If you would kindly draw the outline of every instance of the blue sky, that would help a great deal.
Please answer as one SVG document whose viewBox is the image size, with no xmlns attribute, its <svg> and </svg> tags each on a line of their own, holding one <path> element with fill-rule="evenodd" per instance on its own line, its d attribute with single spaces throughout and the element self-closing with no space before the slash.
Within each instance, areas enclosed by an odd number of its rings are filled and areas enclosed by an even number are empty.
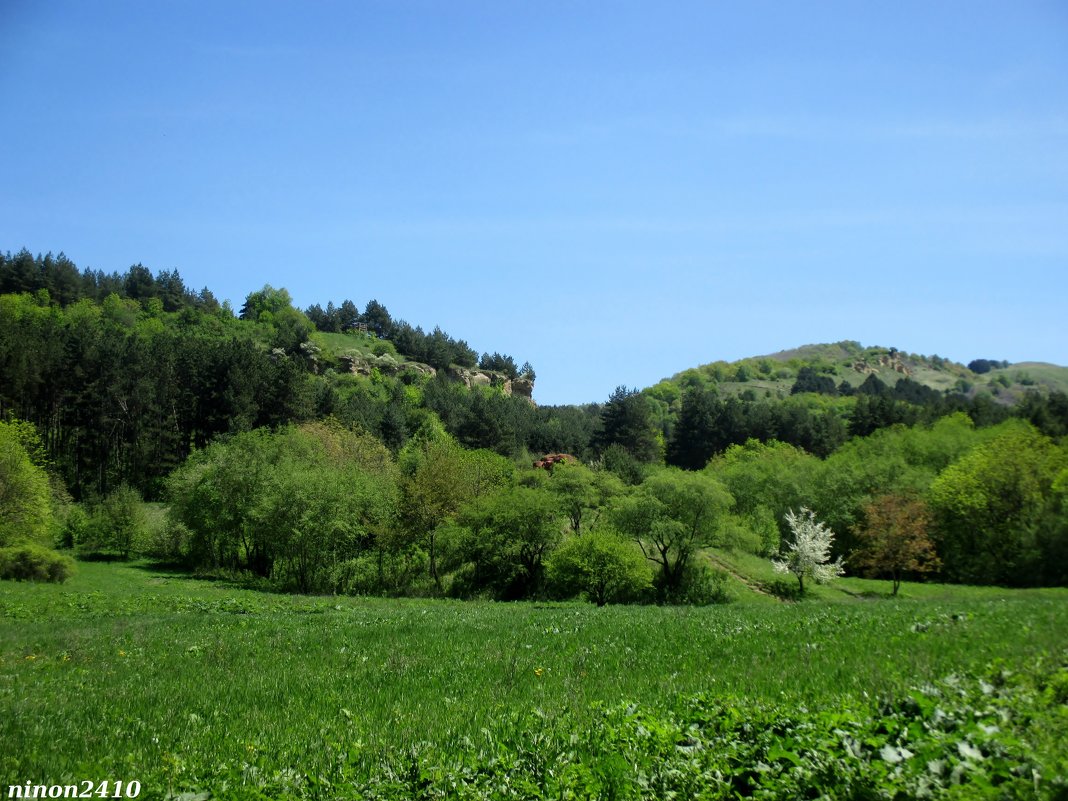
<svg viewBox="0 0 1068 801">
<path fill-rule="evenodd" d="M 0 250 L 63 251 L 80 266 L 122 271 L 138 261 L 154 271 L 177 268 L 187 283 L 235 302 L 266 283 L 288 288 L 298 305 L 378 298 L 395 316 L 531 362 L 538 372 L 535 398 L 542 404 L 603 401 L 616 385 L 647 386 L 688 366 L 843 339 L 950 357 L 1068 362 L 1068 9 L 1064 2 L 560 2 L 363 0 L 359 2 L 0 2 L 0 167 Z"/>
</svg>

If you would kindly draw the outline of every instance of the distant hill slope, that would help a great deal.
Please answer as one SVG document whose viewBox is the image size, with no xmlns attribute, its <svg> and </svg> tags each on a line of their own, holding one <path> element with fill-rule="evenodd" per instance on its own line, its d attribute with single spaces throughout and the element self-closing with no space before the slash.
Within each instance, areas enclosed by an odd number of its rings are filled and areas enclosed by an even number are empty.
<svg viewBox="0 0 1068 801">
<path fill-rule="evenodd" d="M 833 379 L 836 385 L 846 384 L 855 389 L 873 374 L 890 387 L 905 377 L 942 393 L 957 393 L 970 397 L 985 393 L 1001 403 L 1012 404 L 1031 390 L 1068 392 L 1068 367 L 1038 362 L 1023 362 L 1001 366 L 1004 362 L 990 361 L 997 366 L 980 372 L 936 355 L 928 356 L 904 352 L 891 347 L 874 346 L 866 347 L 855 341 L 843 341 L 834 343 L 810 344 L 771 354 L 747 358 L 732 362 L 719 361 L 688 369 L 666 380 L 671 383 L 684 385 L 696 378 L 714 381 L 722 394 L 748 394 L 767 397 L 784 397 L 789 395 L 801 369 L 807 367 Z"/>
</svg>

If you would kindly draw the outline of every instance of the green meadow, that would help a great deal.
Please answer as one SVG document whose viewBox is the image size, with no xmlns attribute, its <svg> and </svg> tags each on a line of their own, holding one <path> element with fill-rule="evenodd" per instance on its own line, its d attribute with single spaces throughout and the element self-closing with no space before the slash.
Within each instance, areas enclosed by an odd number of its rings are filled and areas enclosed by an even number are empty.
<svg viewBox="0 0 1068 801">
<path fill-rule="evenodd" d="M 785 604 L 745 590 L 733 604 L 705 607 L 614 606 L 295 596 L 259 592 L 135 565 L 84 563 L 65 585 L 3 582 L 0 591 L 0 793 L 12 784 L 138 779 L 145 797 L 413 797 L 664 797 L 638 775 L 639 757 L 617 765 L 609 755 L 631 748 L 663 767 L 709 730 L 682 721 L 694 703 L 737 725 L 783 714 L 807 731 L 823 715 L 846 715 L 852 724 L 877 731 L 887 705 L 947 681 L 975 687 L 1016 684 L 990 677 L 1023 676 L 1035 713 L 1013 731 L 1003 768 L 1010 773 L 1024 757 L 1042 762 L 1041 780 L 1029 774 L 1024 785 L 1055 792 L 1058 736 L 1068 733 L 1068 693 L 1059 698 L 1068 639 L 1068 590 L 1019 591 L 904 585 L 900 599 L 886 597 L 888 584 L 851 579 L 831 595 Z M 667 758 L 652 759 L 657 743 L 632 741 L 627 731 L 668 732 L 681 731 Z M 546 776 L 523 750 L 541 737 L 540 751 L 575 769 Z M 872 766 L 889 767 L 899 740 L 872 741 L 866 758 Z M 792 756 L 766 797 L 787 797 Z M 990 797 L 980 782 L 944 783 Z M 697 777 L 693 787 L 714 787 L 713 779 Z M 659 724 L 635 723 L 644 714 Z M 730 742 L 748 742 L 735 731 Z"/>
</svg>

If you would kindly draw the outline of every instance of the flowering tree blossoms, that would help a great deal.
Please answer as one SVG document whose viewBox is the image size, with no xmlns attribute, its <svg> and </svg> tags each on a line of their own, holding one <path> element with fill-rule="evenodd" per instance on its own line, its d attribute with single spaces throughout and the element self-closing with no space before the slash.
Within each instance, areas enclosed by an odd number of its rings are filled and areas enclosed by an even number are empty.
<svg viewBox="0 0 1068 801">
<path fill-rule="evenodd" d="M 825 524 L 816 520 L 815 513 L 803 506 L 798 514 L 789 509 L 785 517 L 793 535 L 793 541 L 789 543 L 785 554 L 780 552 L 780 558 L 771 560 L 777 572 L 794 574 L 798 579 L 801 593 L 804 594 L 804 579 L 809 576 L 817 583 L 826 583 L 843 574 L 844 570 L 841 557 L 830 563 L 830 552 L 834 534 Z"/>
</svg>

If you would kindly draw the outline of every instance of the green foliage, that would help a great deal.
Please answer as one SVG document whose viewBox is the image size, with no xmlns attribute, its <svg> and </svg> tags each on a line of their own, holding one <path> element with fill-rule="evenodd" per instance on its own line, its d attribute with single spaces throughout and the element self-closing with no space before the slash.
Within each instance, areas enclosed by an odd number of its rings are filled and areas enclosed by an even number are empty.
<svg viewBox="0 0 1068 801">
<path fill-rule="evenodd" d="M 612 443 L 602 452 L 599 461 L 596 466 L 614 475 L 623 483 L 630 486 L 638 485 L 646 478 L 647 467 L 638 460 L 623 446 L 617 443 Z"/>
<path fill-rule="evenodd" d="M 0 548 L 0 579 L 8 579 L 20 581 L 63 582 L 74 572 L 73 559 L 28 541 L 18 545 Z"/>
<path fill-rule="evenodd" d="M 0 421 L 0 547 L 27 541 L 40 541 L 46 538 L 52 519 L 49 482 L 46 472 L 33 462 L 24 444 L 28 442 L 35 451 L 35 434 L 24 423 Z"/>
<path fill-rule="evenodd" d="M 804 505 L 812 495 L 821 464 L 817 458 L 796 447 L 773 440 L 763 443 L 749 439 L 744 445 L 732 445 L 724 454 L 710 461 L 706 471 L 722 482 L 734 499 L 733 511 L 741 518 L 750 522 L 754 531 L 759 532 L 763 551 L 768 554 L 778 550 L 780 533 L 786 534 L 785 515 L 788 510 Z M 776 529 L 772 531 L 767 524 L 769 515 Z M 780 532 L 777 521 L 784 521 Z"/>
<path fill-rule="evenodd" d="M 474 500 L 512 483 L 514 469 L 509 461 L 488 451 L 466 451 L 450 436 L 437 426 L 427 425 L 405 446 L 399 457 L 401 472 L 401 515 L 405 528 L 407 544 L 419 546 L 428 554 L 430 575 L 439 591 L 444 589 L 438 563 L 440 526 L 453 520 L 464 506 Z"/>
<path fill-rule="evenodd" d="M 503 355 L 495 352 L 492 355 L 488 353 L 483 353 L 478 365 L 480 369 L 494 371 L 504 373 L 507 378 L 514 379 L 519 376 L 519 370 L 514 359 L 507 354 Z"/>
<path fill-rule="evenodd" d="M 736 397 L 718 398 L 711 390 L 695 388 L 687 392 L 684 397 L 678 425 L 673 429 L 668 445 L 667 463 L 691 469 L 701 469 L 710 458 L 735 444 L 741 444 L 751 439 L 766 441 L 774 439 L 800 447 L 811 453 L 821 456 L 829 455 L 847 439 L 842 416 L 851 408 L 852 400 L 807 394 L 791 396 L 782 401 L 766 399 L 749 401 Z"/>
<path fill-rule="evenodd" d="M 546 484 L 546 489 L 556 497 L 562 511 L 569 521 L 572 532 L 581 535 L 584 524 L 595 523 L 600 511 L 608 505 L 613 498 L 621 494 L 625 490 L 621 481 L 611 470 L 592 470 L 581 463 L 561 462 L 554 467 L 550 478 Z"/>
<path fill-rule="evenodd" d="M 428 577 L 428 558 L 425 552 L 417 548 L 398 550 L 380 544 L 372 550 L 362 552 L 352 558 L 337 562 L 330 570 L 330 583 L 335 593 L 347 595 L 412 596 L 429 595 L 434 588 Z"/>
<path fill-rule="evenodd" d="M 599 606 L 641 599 L 652 587 L 652 572 L 647 561 L 631 542 L 625 541 L 615 534 L 604 530 L 595 530 L 583 535 L 570 537 L 552 554 L 546 565 L 548 580 L 554 594 L 562 598 L 583 597 Z"/>
<path fill-rule="evenodd" d="M 1055 489 L 1059 474 L 1068 466 L 1068 452 L 1024 423 L 1003 427 L 995 438 L 974 448 L 944 470 L 930 486 L 929 499 L 937 528 L 938 547 L 948 576 L 957 581 L 1025 586 L 1063 579 L 1064 570 L 1056 558 L 1065 553 L 1065 526 L 1050 528 L 1048 523 L 1056 519 L 1060 500 Z"/>
<path fill-rule="evenodd" d="M 1068 614 L 1065 591 L 956 590 L 952 599 L 722 606 L 713 609 L 573 604 L 509 604 L 296 596 L 255 592 L 119 564 L 85 564 L 63 585 L 0 582 L 0 665 L 9 682 L 35 692 L 0 694 L 0 776 L 135 775 L 156 797 L 204 794 L 233 799 L 592 798 L 734 797 L 805 798 L 814 790 L 832 798 L 899 797 L 1056 799 L 1068 775 L 1064 752 Z"/>
<path fill-rule="evenodd" d="M 705 466 L 713 452 L 716 420 L 718 412 L 716 392 L 700 386 L 696 386 L 687 390 L 682 397 L 681 408 L 678 420 L 668 444 L 667 459 L 669 464 L 687 469 L 700 469 Z"/>
<path fill-rule="evenodd" d="M 730 552 L 741 551 L 752 554 L 769 554 L 777 552 L 779 544 L 779 532 L 773 516 L 765 509 L 761 508 L 758 513 L 751 516 L 742 516 L 734 514 L 725 516 L 721 523 L 717 538 L 718 546 Z M 770 521 L 770 527 L 766 526 Z"/>
<path fill-rule="evenodd" d="M 193 538 L 193 533 L 185 524 L 168 516 L 161 525 L 149 526 L 141 548 L 142 555 L 163 563 L 175 565 L 183 563 L 188 559 Z"/>
<path fill-rule="evenodd" d="M 273 316 L 284 310 L 292 308 L 292 299 L 290 293 L 285 288 L 277 289 L 267 284 L 260 290 L 249 293 L 246 297 L 240 313 L 241 319 L 259 320 L 266 314 Z"/>
<path fill-rule="evenodd" d="M 690 564 L 683 575 L 680 587 L 675 592 L 674 599 L 676 603 L 697 606 L 704 606 L 714 604 L 723 604 L 731 602 L 732 598 L 727 588 L 728 574 L 723 570 L 703 562 L 695 561 Z"/>
<path fill-rule="evenodd" d="M 142 550 L 149 533 L 148 522 L 141 496 L 135 489 L 123 484 L 111 492 L 94 507 L 89 518 L 82 527 L 74 541 L 74 545 L 80 555 L 91 556 L 110 555 L 125 559 Z"/>
<path fill-rule="evenodd" d="M 728 510 L 732 501 L 730 494 L 714 477 L 700 473 L 690 473 L 674 468 L 665 468 L 653 474 L 631 493 L 618 499 L 612 508 L 611 515 L 615 528 L 638 544 L 645 558 L 659 566 L 657 587 L 660 598 L 669 601 L 677 599 L 682 591 L 693 558 L 698 549 L 714 544 L 719 532 L 720 516 Z"/>
<path fill-rule="evenodd" d="M 454 590 L 460 594 L 470 595 L 488 592 L 495 598 L 505 600 L 537 597 L 543 589 L 545 559 L 561 538 L 561 517 L 554 499 L 545 492 L 517 485 L 478 499 L 466 508 L 458 521 L 469 532 L 460 545 L 461 560 L 467 564 Z"/>
<path fill-rule="evenodd" d="M 853 535 L 863 523 L 863 507 L 878 495 L 890 493 L 924 494 L 939 472 L 974 447 L 998 435 L 999 428 L 978 429 L 964 413 L 958 413 L 941 419 L 930 425 L 896 426 L 876 432 L 867 437 L 853 439 L 819 465 L 809 479 L 809 498 L 804 502 L 821 510 L 821 515 L 838 535 L 838 553 L 848 552 L 858 546 Z"/>
<path fill-rule="evenodd" d="M 641 463 L 655 462 L 661 458 L 662 447 L 653 424 L 650 400 L 642 393 L 619 385 L 601 411 L 601 429 L 597 437 L 598 448 L 603 451 L 612 445 L 619 445 L 636 460 Z"/>
<path fill-rule="evenodd" d="M 305 592 L 330 589 L 332 567 L 370 546 L 395 515 L 397 507 L 395 466 L 385 448 L 368 436 L 333 425 L 318 423 L 273 433 L 261 430 L 239 435 L 224 443 L 216 443 L 196 455 L 173 475 L 169 484 L 173 515 L 193 533 L 189 558 L 197 565 L 249 571 L 285 587 Z"/>
<path fill-rule="evenodd" d="M 796 394 L 809 392 L 830 395 L 837 394 L 836 384 L 832 377 L 820 373 L 816 367 L 806 366 L 799 369 L 795 382 L 790 390 L 791 394 Z"/>
</svg>

